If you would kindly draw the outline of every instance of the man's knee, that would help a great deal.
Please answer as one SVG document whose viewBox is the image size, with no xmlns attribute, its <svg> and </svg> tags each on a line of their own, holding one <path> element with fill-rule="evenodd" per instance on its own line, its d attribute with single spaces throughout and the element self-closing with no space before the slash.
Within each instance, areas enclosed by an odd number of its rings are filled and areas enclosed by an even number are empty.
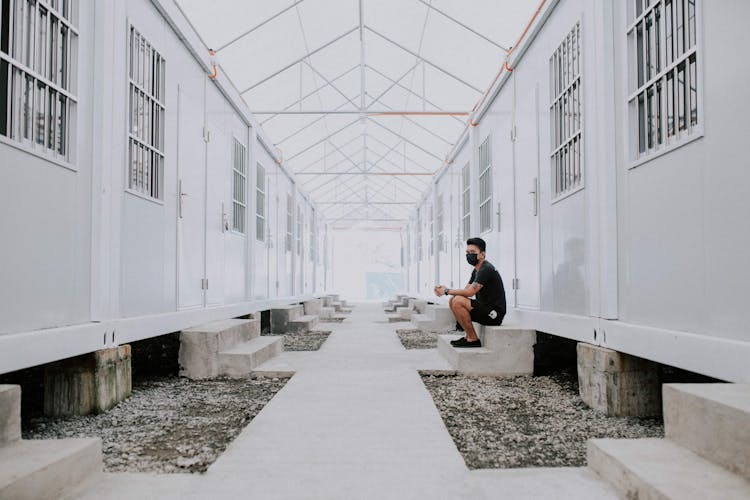
<svg viewBox="0 0 750 500">
<path fill-rule="evenodd" d="M 464 309 L 470 309 L 470 301 L 468 298 L 461 296 L 454 296 L 453 305 L 452 307 L 455 309 L 457 308 Z"/>
</svg>

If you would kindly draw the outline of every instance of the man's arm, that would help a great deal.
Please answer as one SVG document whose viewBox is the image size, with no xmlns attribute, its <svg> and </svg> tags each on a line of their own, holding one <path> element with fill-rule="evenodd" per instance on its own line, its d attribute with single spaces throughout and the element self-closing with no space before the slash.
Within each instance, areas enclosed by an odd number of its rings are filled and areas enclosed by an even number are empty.
<svg viewBox="0 0 750 500">
<path fill-rule="evenodd" d="M 448 295 L 455 296 L 461 296 L 469 298 L 473 297 L 482 287 L 483 285 L 476 283 L 468 283 L 464 289 L 449 289 L 443 286 L 437 287 L 435 291 L 437 295 L 441 295 L 445 294 L 445 290 L 448 290 Z"/>
</svg>

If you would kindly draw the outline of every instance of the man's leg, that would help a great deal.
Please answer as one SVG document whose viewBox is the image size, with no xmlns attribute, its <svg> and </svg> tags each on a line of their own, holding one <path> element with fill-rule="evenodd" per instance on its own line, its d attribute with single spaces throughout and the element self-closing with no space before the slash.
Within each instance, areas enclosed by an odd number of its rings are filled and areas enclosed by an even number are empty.
<svg viewBox="0 0 750 500">
<path fill-rule="evenodd" d="M 472 342 L 478 340 L 475 330 L 473 326 L 470 313 L 471 309 L 471 302 L 468 298 L 460 296 L 453 296 L 449 302 L 449 306 L 455 318 L 464 330 L 467 341 Z"/>
</svg>

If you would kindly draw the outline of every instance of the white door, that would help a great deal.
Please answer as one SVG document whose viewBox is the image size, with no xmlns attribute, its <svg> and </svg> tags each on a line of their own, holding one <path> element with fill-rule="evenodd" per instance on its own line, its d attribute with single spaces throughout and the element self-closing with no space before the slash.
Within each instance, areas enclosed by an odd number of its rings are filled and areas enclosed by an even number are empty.
<svg viewBox="0 0 750 500">
<path fill-rule="evenodd" d="M 515 178 L 516 222 L 516 276 L 518 280 L 516 294 L 516 306 L 520 308 L 538 309 L 540 289 L 539 244 L 539 160 L 540 150 L 538 85 L 534 87 L 522 90 L 517 103 L 515 153 Z"/>
<path fill-rule="evenodd" d="M 178 309 L 187 309 L 205 307 L 205 291 L 203 287 L 205 272 L 205 209 L 206 145 L 203 139 L 203 104 L 200 98 L 187 94 L 182 88 L 178 88 L 178 158 L 177 162 L 178 178 L 178 275 Z"/>
<path fill-rule="evenodd" d="M 228 138 L 219 128 L 208 123 L 207 162 L 206 166 L 207 174 L 206 233 L 206 277 L 208 281 L 208 286 L 206 294 L 206 306 L 213 306 L 222 305 L 224 301 L 225 237 L 229 230 L 229 214 L 231 210 L 231 200 L 227 201 L 229 170 L 231 166 L 230 152 L 231 148 Z"/>
</svg>

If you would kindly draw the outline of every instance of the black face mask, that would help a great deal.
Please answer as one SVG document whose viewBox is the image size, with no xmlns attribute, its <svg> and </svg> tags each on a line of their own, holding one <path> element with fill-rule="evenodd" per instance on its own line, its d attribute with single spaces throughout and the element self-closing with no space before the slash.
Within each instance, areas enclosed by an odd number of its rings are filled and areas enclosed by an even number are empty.
<svg viewBox="0 0 750 500">
<path fill-rule="evenodd" d="M 475 267 L 478 262 L 478 254 L 474 254 L 470 253 L 466 255 L 466 259 L 469 264 Z"/>
</svg>

